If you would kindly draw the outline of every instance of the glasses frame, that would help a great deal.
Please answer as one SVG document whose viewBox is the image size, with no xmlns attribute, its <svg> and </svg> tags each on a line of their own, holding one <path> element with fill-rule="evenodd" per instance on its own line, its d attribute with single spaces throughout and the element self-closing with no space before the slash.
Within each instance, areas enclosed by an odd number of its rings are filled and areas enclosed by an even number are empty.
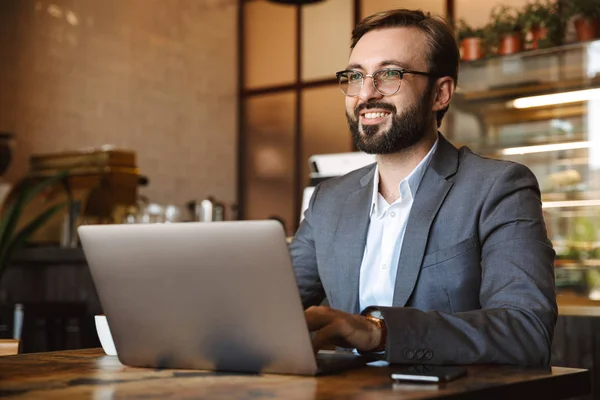
<svg viewBox="0 0 600 400">
<path fill-rule="evenodd" d="M 411 74 L 424 76 L 431 77 L 437 77 L 436 75 L 428 72 L 415 71 L 409 70 L 402 68 L 384 68 L 376 71 L 371 74 L 365 74 L 357 70 L 344 70 L 336 72 L 336 77 L 340 86 L 340 89 L 345 96 L 351 97 L 355 97 L 359 96 L 364 84 L 366 78 L 371 78 L 372 84 L 374 88 L 377 92 L 383 96 L 390 96 L 394 95 L 399 91 L 401 87 L 401 83 L 404 77 L 404 74 Z M 400 82 L 396 91 L 390 94 L 386 94 L 381 92 L 377 87 L 375 79 L 373 77 L 379 73 L 388 71 L 394 71 L 399 73 L 400 77 Z M 341 75 L 348 72 L 360 74 L 362 76 L 361 85 L 359 91 L 356 95 L 349 95 L 341 88 L 341 84 L 340 79 Z"/>
</svg>

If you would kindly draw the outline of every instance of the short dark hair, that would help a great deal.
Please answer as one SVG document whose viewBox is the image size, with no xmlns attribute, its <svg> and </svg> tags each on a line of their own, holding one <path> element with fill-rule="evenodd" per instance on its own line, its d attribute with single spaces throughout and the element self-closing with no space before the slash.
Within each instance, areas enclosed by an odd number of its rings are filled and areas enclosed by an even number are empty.
<svg viewBox="0 0 600 400">
<path fill-rule="evenodd" d="M 357 24 L 352 33 L 351 50 L 355 47 L 358 41 L 367 33 L 374 30 L 397 27 L 413 27 L 425 33 L 429 39 L 428 64 L 429 72 L 439 77 L 448 76 L 457 84 L 460 59 L 459 49 L 452 27 L 442 18 L 433 16 L 420 10 L 397 9 L 377 13 L 367 17 Z M 439 127 L 448 107 L 437 112 L 437 123 Z"/>
</svg>

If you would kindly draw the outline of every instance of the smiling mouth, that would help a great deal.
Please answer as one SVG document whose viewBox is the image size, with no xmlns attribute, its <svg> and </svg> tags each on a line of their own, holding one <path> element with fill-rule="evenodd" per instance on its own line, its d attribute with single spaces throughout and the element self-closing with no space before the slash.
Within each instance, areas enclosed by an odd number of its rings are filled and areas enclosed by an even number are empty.
<svg viewBox="0 0 600 400">
<path fill-rule="evenodd" d="M 360 124 L 364 126 L 373 125 L 379 125 L 384 123 L 389 120 L 387 119 L 392 113 L 388 111 L 375 111 L 371 112 L 365 112 L 360 115 Z"/>
<path fill-rule="evenodd" d="M 364 114 L 361 116 L 365 119 L 370 120 L 374 119 L 383 118 L 391 114 L 390 112 L 372 112 L 370 113 L 368 112 Z"/>
</svg>

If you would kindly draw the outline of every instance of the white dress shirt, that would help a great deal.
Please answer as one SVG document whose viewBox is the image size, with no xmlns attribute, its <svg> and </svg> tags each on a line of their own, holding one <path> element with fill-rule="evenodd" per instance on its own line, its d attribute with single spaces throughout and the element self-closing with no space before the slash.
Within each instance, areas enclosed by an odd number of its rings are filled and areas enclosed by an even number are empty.
<svg viewBox="0 0 600 400">
<path fill-rule="evenodd" d="M 360 271 L 359 299 L 361 311 L 368 306 L 392 306 L 395 284 L 401 249 L 408 219 L 415 195 L 424 174 L 437 147 L 438 141 L 437 139 L 430 151 L 411 173 L 399 185 L 400 196 L 393 204 L 388 204 L 379 191 L 379 176 L 378 165 L 375 170 L 370 218 L 366 244 Z"/>
</svg>

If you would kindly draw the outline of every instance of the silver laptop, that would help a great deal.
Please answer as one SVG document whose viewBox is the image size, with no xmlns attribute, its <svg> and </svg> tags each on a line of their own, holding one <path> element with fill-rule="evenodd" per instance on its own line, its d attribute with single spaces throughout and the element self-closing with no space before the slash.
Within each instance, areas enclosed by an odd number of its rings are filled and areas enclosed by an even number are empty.
<svg viewBox="0 0 600 400">
<path fill-rule="evenodd" d="M 121 362 L 127 366 L 308 375 L 334 372 L 363 365 L 372 360 L 349 353 L 344 354 L 314 355 L 283 229 L 278 221 L 259 221 L 197 222 L 162 224 L 85 225 L 78 228 L 79 237 Z"/>
</svg>

